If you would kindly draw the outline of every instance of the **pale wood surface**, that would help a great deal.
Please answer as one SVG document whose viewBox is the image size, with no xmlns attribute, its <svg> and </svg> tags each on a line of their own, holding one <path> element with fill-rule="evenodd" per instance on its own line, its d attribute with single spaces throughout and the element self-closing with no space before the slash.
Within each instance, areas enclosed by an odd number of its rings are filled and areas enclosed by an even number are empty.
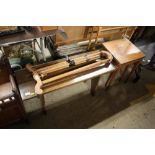
<svg viewBox="0 0 155 155">
<path fill-rule="evenodd" d="M 61 88 L 75 84 L 80 82 L 85 81 L 89 79 L 91 79 L 102 75 L 113 71 L 115 70 L 115 68 L 111 63 L 108 67 L 100 68 L 102 69 L 97 69 L 94 71 L 87 74 L 83 75 L 80 76 L 70 80 L 64 82 L 56 85 L 51 86 L 53 87 L 49 87 L 43 90 L 45 91 L 43 92 L 44 94 L 52 91 L 57 90 Z"/>
<path fill-rule="evenodd" d="M 59 41 L 59 43 L 62 42 L 67 42 L 75 40 L 83 39 L 84 34 L 85 30 L 85 26 L 62 26 L 62 27 L 67 34 L 68 35 L 68 39 L 66 40 L 65 40 L 59 35 L 57 35 L 56 39 L 58 44 Z"/>
<path fill-rule="evenodd" d="M 107 64 L 111 63 L 111 62 L 113 58 L 111 54 L 108 52 L 103 50 L 101 51 L 92 51 L 94 52 L 90 54 L 90 53 L 84 56 L 75 58 L 76 59 L 70 59 L 70 61 L 74 61 L 75 65 L 75 66 L 87 63 L 87 62 L 96 61 L 90 64 L 86 64 L 86 65 L 70 71 L 63 73 L 57 75 L 52 77 L 47 77 L 47 79 L 41 79 L 39 75 L 38 70 L 34 70 L 32 65 L 28 64 L 27 63 L 26 67 L 33 75 L 33 77 L 37 83 L 35 87 L 35 93 L 40 94 L 42 94 L 44 90 L 45 89 L 50 86 L 53 87 L 51 86 L 55 85 L 55 82 L 59 82 L 61 80 L 65 81 L 64 80 L 69 77 L 72 77 L 72 80 L 75 76 L 77 77 L 81 75 L 81 74 L 85 74 L 89 71 L 92 71 L 92 69 L 95 69 Z M 54 64 L 54 66 L 52 65 L 47 68 L 47 67 L 39 69 L 39 72 L 45 76 L 47 76 L 44 74 L 50 74 L 50 72 L 52 76 L 53 71 L 57 70 L 61 70 L 59 69 L 62 68 L 62 64 L 61 64 L 57 63 L 59 64 Z M 66 66 L 66 62 L 65 60 L 64 68 L 69 67 L 68 63 Z M 48 72 L 45 72 L 46 71 Z"/>
<path fill-rule="evenodd" d="M 14 26 L 0 26 L 0 32 L 3 31 L 7 31 L 14 30 L 18 27 Z"/>
<path fill-rule="evenodd" d="M 65 82 L 54 85 L 52 87 L 48 88 L 45 91 L 44 89 L 44 93 L 46 93 L 56 90 L 60 89 L 64 87 L 72 85 L 86 80 L 94 78 L 98 76 L 100 76 L 113 71 L 115 70 L 115 66 L 111 64 L 107 67 L 105 67 L 101 69 L 97 69 L 94 71 L 84 75 L 80 75 L 80 76 L 70 80 L 65 81 Z M 35 81 L 27 81 L 29 82 L 25 82 L 21 84 L 19 84 L 19 87 L 22 99 L 25 100 L 32 98 L 37 96 L 37 94 L 35 94 L 35 83 L 36 85 Z M 28 94 L 30 95 L 25 95 Z"/>
<path fill-rule="evenodd" d="M 53 30 L 54 28 L 54 30 L 59 28 L 57 27 L 59 26 L 40 26 L 41 30 L 44 31 Z"/>
<path fill-rule="evenodd" d="M 61 38 L 63 37 L 57 36 L 56 43 L 59 45 L 69 44 L 75 42 L 84 40 L 88 40 L 89 39 L 89 35 L 88 26 L 62 26 L 63 30 L 64 29 L 68 36 L 68 38 L 69 39 L 65 40 Z M 132 30 L 135 30 L 135 26 L 108 26 L 102 26 L 102 31 L 99 36 L 99 38 L 109 39 L 110 40 L 118 39 L 122 38 L 122 35 L 125 34 L 126 30 L 127 27 L 128 27 L 128 35 L 132 34 L 134 31 Z M 96 38 L 96 34 L 94 33 L 93 32 L 92 37 L 93 39 Z M 97 31 L 98 27 L 97 29 L 98 26 L 94 26 L 94 32 L 96 31 Z"/>
<path fill-rule="evenodd" d="M 104 47 L 110 52 L 119 63 L 120 64 L 125 64 L 133 61 L 142 59 L 144 56 L 143 52 L 141 52 L 139 48 L 138 48 L 132 43 L 127 39 L 123 38 L 125 39 L 121 39 L 107 42 L 103 43 Z"/>
<path fill-rule="evenodd" d="M 61 74 L 49 79 L 47 79 L 41 82 L 44 84 L 47 84 L 51 82 L 53 82 L 57 80 L 59 80 L 66 77 L 73 76 L 77 74 L 79 74 L 83 72 L 88 71 L 95 68 L 99 67 L 100 65 L 104 65 L 103 64 L 108 62 L 108 59 L 104 59 L 106 60 L 103 60 L 90 64 L 83 67 L 81 67 L 72 71 Z"/>
</svg>

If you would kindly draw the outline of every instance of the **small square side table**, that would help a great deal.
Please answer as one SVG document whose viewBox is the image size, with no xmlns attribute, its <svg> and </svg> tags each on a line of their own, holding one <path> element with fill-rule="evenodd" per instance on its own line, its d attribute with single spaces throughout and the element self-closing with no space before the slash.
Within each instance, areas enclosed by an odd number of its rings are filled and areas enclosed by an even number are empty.
<svg viewBox="0 0 155 155">
<path fill-rule="evenodd" d="M 121 78 L 119 79 L 123 79 L 129 67 L 133 67 L 132 68 L 127 77 L 126 81 L 128 81 L 128 80 L 133 73 L 140 64 L 145 55 L 141 51 L 140 49 L 135 46 L 132 42 L 125 38 L 123 39 L 121 39 L 107 42 L 103 43 L 103 45 L 113 56 L 116 62 L 117 70 L 111 73 L 105 85 L 107 87 L 109 87 L 112 83 L 115 78 L 115 77 L 119 70 L 120 72 L 123 65 L 124 66 L 125 66 L 124 70 L 121 74 Z"/>
</svg>

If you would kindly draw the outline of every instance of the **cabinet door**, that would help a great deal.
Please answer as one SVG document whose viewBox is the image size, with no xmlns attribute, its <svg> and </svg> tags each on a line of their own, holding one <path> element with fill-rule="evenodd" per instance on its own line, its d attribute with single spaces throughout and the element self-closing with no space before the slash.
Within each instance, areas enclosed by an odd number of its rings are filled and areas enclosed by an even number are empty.
<svg viewBox="0 0 155 155">
<path fill-rule="evenodd" d="M 7 66 L 5 66 L 1 64 L 0 65 L 0 85 L 5 83 L 9 81 L 9 72 L 6 67 Z"/>
</svg>

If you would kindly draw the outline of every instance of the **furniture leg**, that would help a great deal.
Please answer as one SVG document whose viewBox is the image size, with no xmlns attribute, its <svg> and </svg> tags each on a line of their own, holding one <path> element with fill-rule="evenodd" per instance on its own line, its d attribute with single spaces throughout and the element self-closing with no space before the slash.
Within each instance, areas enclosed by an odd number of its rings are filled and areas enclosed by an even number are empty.
<svg viewBox="0 0 155 155">
<path fill-rule="evenodd" d="M 140 63 L 141 62 L 137 62 L 133 64 L 135 65 L 132 67 L 132 69 L 127 78 L 125 81 L 126 83 L 130 77 L 136 69 Z"/>
<path fill-rule="evenodd" d="M 107 88 L 111 85 L 115 78 L 118 71 L 118 69 L 114 71 L 110 74 L 110 75 L 105 85 L 105 88 Z"/>
<path fill-rule="evenodd" d="M 98 26 L 98 28 L 95 40 L 94 45 L 98 44 L 97 43 L 100 31 L 100 26 Z"/>
<path fill-rule="evenodd" d="M 35 40 L 33 40 L 32 45 L 32 47 L 34 51 L 34 53 L 37 63 L 39 62 L 38 56 L 35 50 L 36 50 L 35 47 Z"/>
<path fill-rule="evenodd" d="M 140 71 L 139 66 L 138 66 L 135 71 L 135 73 L 136 77 L 134 78 L 133 83 L 136 83 L 140 78 Z"/>
<path fill-rule="evenodd" d="M 91 80 L 91 95 L 94 96 L 97 88 L 98 87 L 99 79 L 100 81 L 100 76 L 97 77 L 92 79 Z"/>
<path fill-rule="evenodd" d="M 44 95 L 42 94 L 43 95 L 39 95 L 39 96 L 41 103 L 42 107 L 42 111 L 45 115 L 46 114 L 45 101 Z"/>
<path fill-rule="evenodd" d="M 129 65 L 126 65 L 122 74 L 121 75 L 120 80 L 119 78 L 120 82 L 124 77 L 129 67 Z"/>
<path fill-rule="evenodd" d="M 93 26 L 89 27 L 91 28 L 90 36 L 89 39 L 88 50 L 90 50 L 92 37 L 93 35 Z"/>
<path fill-rule="evenodd" d="M 43 46 L 43 38 L 40 38 L 40 44 L 41 50 L 43 57 L 44 61 L 46 61 L 46 57 L 44 53 Z"/>
</svg>

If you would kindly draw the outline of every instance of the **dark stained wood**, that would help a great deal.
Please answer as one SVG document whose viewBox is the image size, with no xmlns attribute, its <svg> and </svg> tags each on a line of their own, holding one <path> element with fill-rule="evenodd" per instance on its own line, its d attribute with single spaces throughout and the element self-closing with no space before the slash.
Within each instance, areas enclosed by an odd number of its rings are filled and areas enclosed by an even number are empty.
<svg viewBox="0 0 155 155">
<path fill-rule="evenodd" d="M 2 127 L 8 124 L 13 123 L 13 122 L 21 119 L 25 119 L 25 110 L 22 101 L 20 97 L 16 86 L 12 76 L 10 76 L 10 82 L 5 83 L 1 85 L 0 86 L 1 93 L 0 94 L 0 127 Z"/>
<path fill-rule="evenodd" d="M 129 67 L 131 66 L 129 64 L 125 66 L 124 70 L 121 75 L 120 80 L 121 81 L 124 77 L 126 73 L 127 72 Z"/>
<path fill-rule="evenodd" d="M 100 81 L 100 76 L 99 76 L 95 78 L 92 78 L 91 81 L 91 95 L 94 96 L 97 88 L 98 87 L 99 79 Z"/>
<path fill-rule="evenodd" d="M 42 107 L 42 111 L 45 115 L 46 113 L 45 102 L 45 98 L 43 94 L 41 95 L 39 95 L 39 96 L 41 103 Z"/>
<path fill-rule="evenodd" d="M 141 62 L 142 61 L 137 61 L 139 62 L 134 63 L 132 69 L 127 77 L 128 78 L 124 81 L 127 82 L 130 77 L 136 69 Z"/>
<path fill-rule="evenodd" d="M 117 72 L 118 74 L 118 69 L 114 70 L 116 71 L 111 72 L 107 81 L 106 80 L 105 88 L 109 88 L 109 85 L 110 87 L 112 83 L 115 79 Z"/>
<path fill-rule="evenodd" d="M 9 72 L 6 67 L 5 65 L 1 64 L 0 65 L 0 85 L 5 83 L 9 81 L 9 75 L 8 77 Z"/>
</svg>

